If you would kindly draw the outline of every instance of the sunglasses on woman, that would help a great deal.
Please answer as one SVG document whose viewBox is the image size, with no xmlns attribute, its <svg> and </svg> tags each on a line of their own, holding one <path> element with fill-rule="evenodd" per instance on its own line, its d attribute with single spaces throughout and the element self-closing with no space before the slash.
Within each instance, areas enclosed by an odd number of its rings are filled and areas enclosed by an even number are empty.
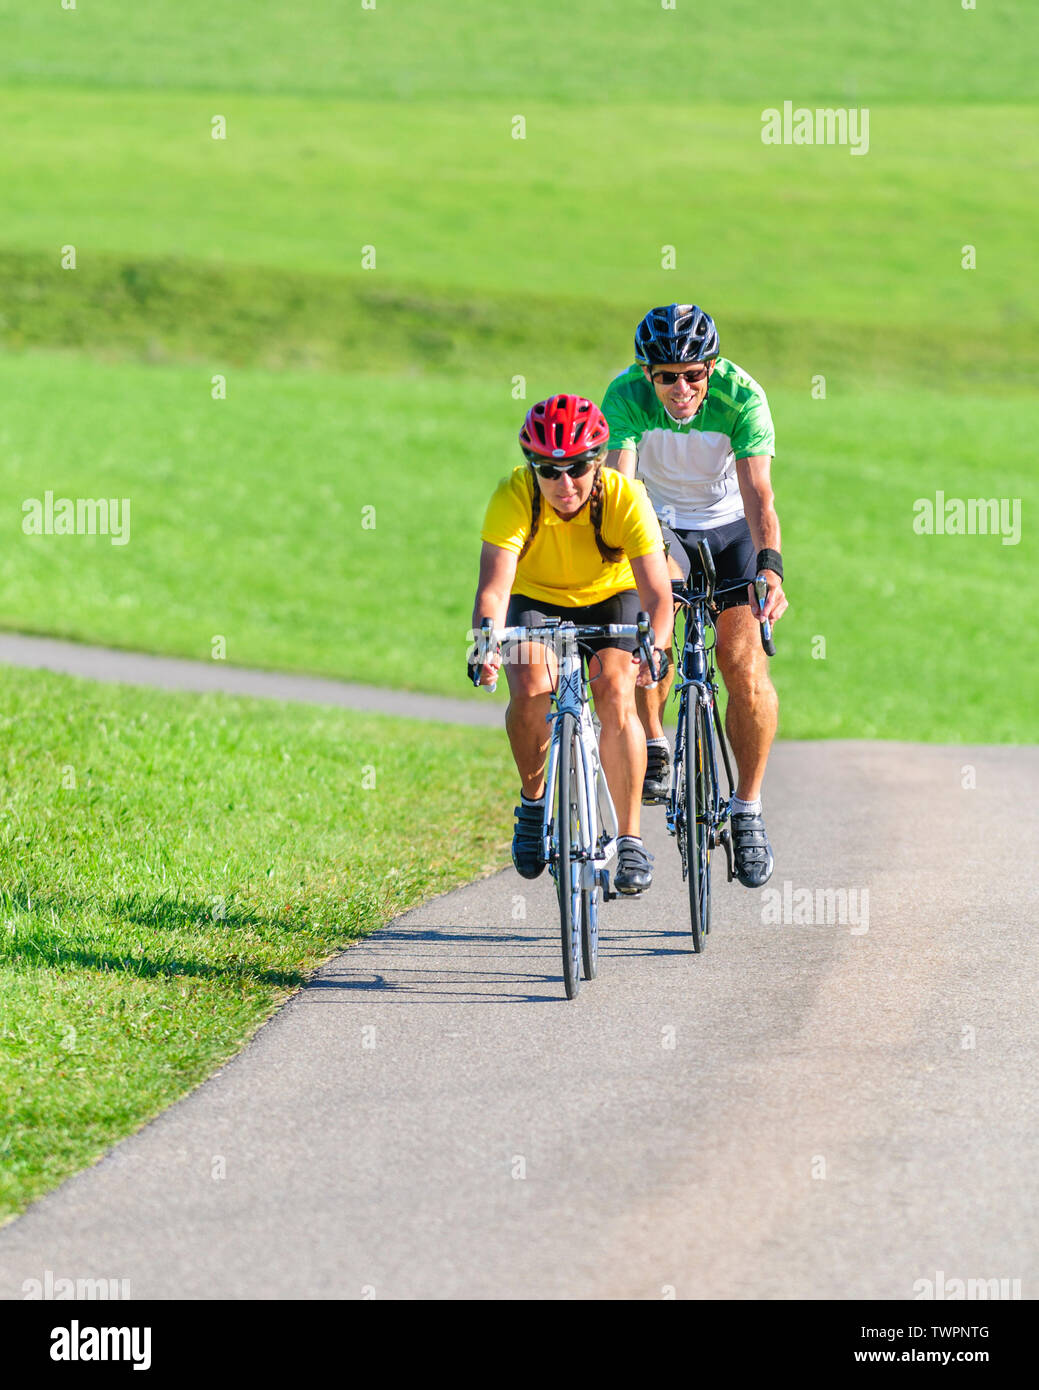
<svg viewBox="0 0 1039 1390">
<path fill-rule="evenodd" d="M 709 370 L 705 365 L 694 370 L 689 370 L 681 372 L 659 371 L 651 374 L 653 381 L 666 386 L 672 386 L 680 379 L 691 385 L 699 384 L 708 376 Z"/>
<path fill-rule="evenodd" d="M 557 480 L 565 474 L 569 474 L 571 478 L 576 479 L 583 477 L 596 466 L 597 459 L 590 461 L 577 461 L 573 463 L 559 466 L 548 464 L 529 464 L 544 480 Z"/>
</svg>

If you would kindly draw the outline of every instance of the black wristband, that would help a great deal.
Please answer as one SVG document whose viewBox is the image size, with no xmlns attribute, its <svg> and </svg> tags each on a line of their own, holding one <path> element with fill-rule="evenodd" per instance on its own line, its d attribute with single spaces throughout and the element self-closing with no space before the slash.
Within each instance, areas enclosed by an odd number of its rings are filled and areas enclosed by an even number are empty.
<svg viewBox="0 0 1039 1390">
<path fill-rule="evenodd" d="M 779 578 L 783 579 L 783 571 L 782 560 L 780 552 L 765 547 L 757 554 L 757 568 L 759 572 L 765 568 L 778 574 Z"/>
</svg>

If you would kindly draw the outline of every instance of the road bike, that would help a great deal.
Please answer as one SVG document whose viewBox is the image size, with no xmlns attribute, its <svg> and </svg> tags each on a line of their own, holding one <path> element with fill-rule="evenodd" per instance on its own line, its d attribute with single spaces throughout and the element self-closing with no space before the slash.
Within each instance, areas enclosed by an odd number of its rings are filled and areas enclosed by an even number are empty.
<svg viewBox="0 0 1039 1390">
<path fill-rule="evenodd" d="M 538 626 L 518 626 L 495 630 L 490 619 L 482 619 L 477 650 L 478 663 L 500 645 L 541 641 L 552 647 L 557 657 L 557 676 L 548 720 L 553 726 L 546 765 L 542 852 L 556 885 L 559 908 L 564 987 L 568 1000 L 578 995 L 582 971 L 586 980 L 597 977 L 600 903 L 618 896 L 610 887 L 609 862 L 617 855 L 617 816 L 599 758 L 598 741 L 589 698 L 589 687 L 594 681 L 585 671 L 586 642 L 603 637 L 635 637 L 652 676 L 658 674 L 652 651 L 654 635 L 647 613 L 639 613 L 636 624 L 578 625 L 551 617 Z"/>
<path fill-rule="evenodd" d="M 714 620 L 718 600 L 747 589 L 747 580 L 718 589 L 713 558 L 708 544 L 698 541 L 698 562 L 688 582 L 672 581 L 676 607 L 684 612 L 685 626 L 683 648 L 676 672 L 678 714 L 671 788 L 666 803 L 667 830 L 678 842 L 684 879 L 687 883 L 693 951 L 700 954 L 711 928 L 711 853 L 721 846 L 726 856 L 728 882 L 735 877 L 729 820 L 734 788 L 731 763 L 716 698 L 718 692 L 714 658 L 717 635 Z M 767 655 L 775 655 L 770 622 L 762 623 L 761 640 Z M 759 604 L 763 603 L 768 586 L 760 575 L 753 583 Z M 719 757 L 725 773 L 729 793 L 723 797 L 719 781 Z"/>
</svg>

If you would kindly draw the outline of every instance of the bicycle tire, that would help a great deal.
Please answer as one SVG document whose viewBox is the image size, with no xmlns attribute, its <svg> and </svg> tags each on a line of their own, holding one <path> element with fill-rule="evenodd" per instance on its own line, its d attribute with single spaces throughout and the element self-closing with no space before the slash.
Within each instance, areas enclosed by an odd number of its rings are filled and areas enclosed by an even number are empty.
<svg viewBox="0 0 1039 1390">
<path fill-rule="evenodd" d="M 598 872 L 592 872 L 592 888 L 582 886 L 581 895 L 581 930 L 583 975 L 585 980 L 595 979 L 597 975 L 599 922 L 601 901 L 601 887 Z M 599 797 L 599 778 L 603 775 L 599 767 L 595 781 L 596 796 Z"/>
<path fill-rule="evenodd" d="M 597 882 L 594 888 L 581 888 L 581 937 L 583 978 L 588 981 L 597 977 L 599 913 L 599 887 Z"/>
<path fill-rule="evenodd" d="M 714 758 L 707 755 L 712 746 L 713 730 L 707 711 L 700 705 L 699 710 L 700 734 L 697 745 L 702 761 L 700 779 L 703 791 L 704 818 L 703 837 L 705 858 L 701 880 L 701 924 L 702 934 L 705 938 L 710 934 L 712 901 L 711 884 L 711 871 L 716 832 L 717 796 Z"/>
<path fill-rule="evenodd" d="M 572 832 L 576 815 L 576 769 L 574 763 L 574 744 L 576 736 L 576 722 L 572 714 L 562 714 L 558 726 L 560 739 L 555 794 L 556 885 L 560 916 L 560 933 L 564 986 L 567 999 L 574 999 L 579 991 L 582 960 L 579 864 L 571 859 Z"/>
<path fill-rule="evenodd" d="M 702 702 L 690 699 L 686 707 L 684 774 L 684 811 L 682 831 L 684 836 L 691 933 L 694 953 L 702 952 L 710 927 L 711 821 L 713 817 L 713 792 L 711 788 L 710 762 L 706 755 L 706 719 Z"/>
</svg>

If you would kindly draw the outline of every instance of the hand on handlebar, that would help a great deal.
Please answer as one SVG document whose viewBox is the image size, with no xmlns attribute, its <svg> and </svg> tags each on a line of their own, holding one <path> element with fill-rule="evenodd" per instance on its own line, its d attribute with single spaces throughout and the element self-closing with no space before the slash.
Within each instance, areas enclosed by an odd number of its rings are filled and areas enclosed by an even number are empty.
<svg viewBox="0 0 1039 1390">
<path fill-rule="evenodd" d="M 763 606 L 759 606 L 755 591 L 755 583 L 748 584 L 748 593 L 752 612 L 759 622 L 769 621 L 774 623 L 783 614 L 789 605 L 784 593 L 780 576 L 771 570 L 762 570 L 758 578 L 764 578 L 767 584 L 767 592 Z"/>
<path fill-rule="evenodd" d="M 482 664 L 475 665 L 469 668 L 471 674 L 478 672 L 478 678 L 473 681 L 475 686 L 488 686 L 493 689 L 497 683 L 498 673 L 502 663 L 502 656 L 500 650 L 493 652 L 488 652 Z"/>
<path fill-rule="evenodd" d="M 669 667 L 669 660 L 668 653 L 658 648 L 653 648 L 651 652 L 652 660 L 652 667 L 647 661 L 645 655 L 639 652 L 633 653 L 633 661 L 639 661 L 639 670 L 636 679 L 636 686 L 646 688 L 653 688 L 666 674 Z"/>
<path fill-rule="evenodd" d="M 773 621 L 779 617 L 788 605 L 782 590 L 780 578 L 773 570 L 762 570 L 749 588 L 751 611 L 759 619 L 762 648 L 768 657 L 776 655 L 776 649 L 773 637 Z"/>
<path fill-rule="evenodd" d="M 636 677 L 636 686 L 644 688 L 652 688 L 657 684 L 645 657 L 636 652 L 632 654 L 632 662 L 638 662 L 638 673 Z"/>
<path fill-rule="evenodd" d="M 467 673 L 470 681 L 475 688 L 483 687 L 493 692 L 496 688 L 498 672 L 502 662 L 501 648 L 495 637 L 493 620 L 487 616 L 481 618 L 480 628 L 475 632 L 475 642 L 467 656 Z"/>
</svg>

